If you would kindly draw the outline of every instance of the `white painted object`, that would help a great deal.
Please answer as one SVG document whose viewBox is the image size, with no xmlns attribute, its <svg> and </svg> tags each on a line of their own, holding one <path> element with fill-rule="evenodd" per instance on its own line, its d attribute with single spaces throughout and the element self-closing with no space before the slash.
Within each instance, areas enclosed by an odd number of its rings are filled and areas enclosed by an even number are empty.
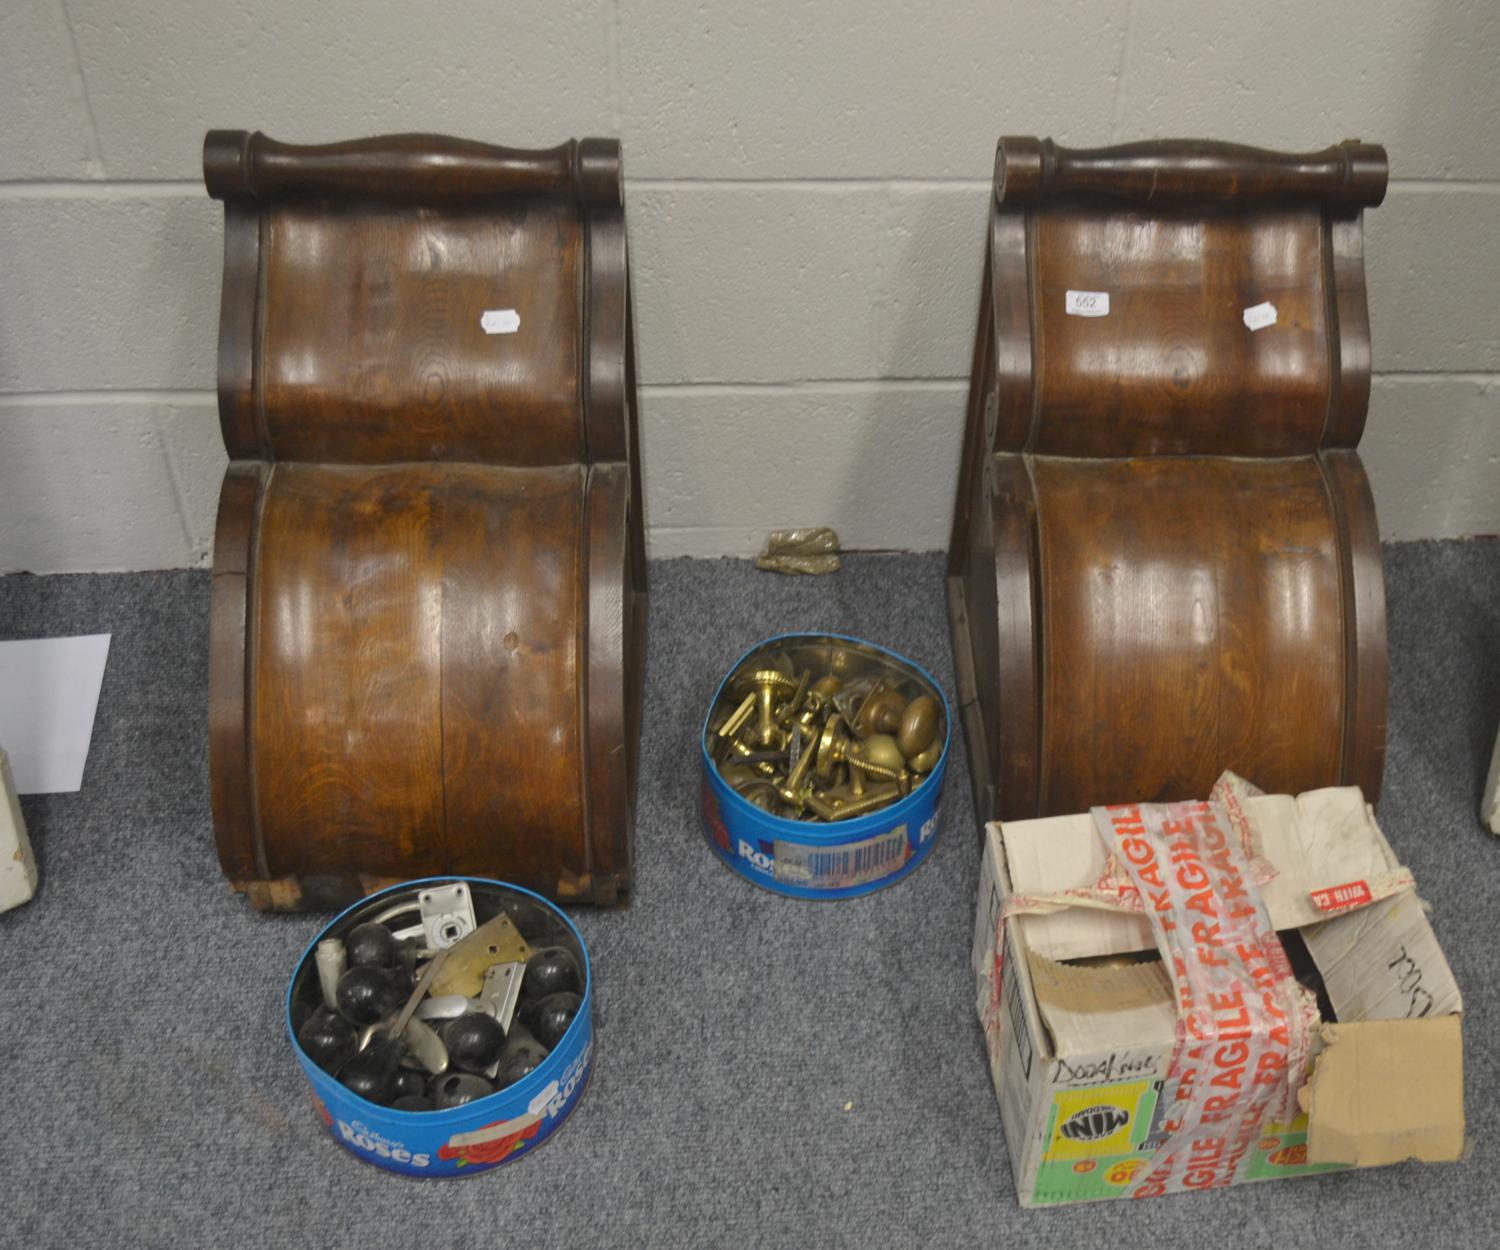
<svg viewBox="0 0 1500 1250">
<path fill-rule="evenodd" d="M 0 748 L 0 911 L 10 910 L 23 904 L 33 898 L 38 880 L 37 867 L 28 837 L 6 754 Z"/>
<path fill-rule="evenodd" d="M 1274 304 L 1269 302 L 1264 302 L 1244 309 L 1242 315 L 1243 322 L 1248 329 L 1253 332 L 1276 324 L 1277 318 L 1277 310 Z"/>
<path fill-rule="evenodd" d="M 1070 290 L 1065 293 L 1065 313 L 1070 316 L 1089 317 L 1103 317 L 1109 315 L 1110 303 L 1109 292 Z"/>
<path fill-rule="evenodd" d="M 0 642 L 0 741 L 9 748 L 16 792 L 28 794 L 77 792 L 81 787 L 109 648 L 111 634 Z"/>
<path fill-rule="evenodd" d="M 516 309 L 494 309 L 484 311 L 481 317 L 481 328 L 489 335 L 517 333 L 520 327 L 520 319 Z"/>
</svg>

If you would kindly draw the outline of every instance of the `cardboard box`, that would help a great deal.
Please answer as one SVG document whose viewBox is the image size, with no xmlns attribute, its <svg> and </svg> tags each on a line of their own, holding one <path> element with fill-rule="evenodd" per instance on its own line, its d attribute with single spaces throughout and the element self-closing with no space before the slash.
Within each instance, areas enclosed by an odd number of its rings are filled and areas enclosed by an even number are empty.
<svg viewBox="0 0 1500 1250">
<path fill-rule="evenodd" d="M 1356 787 L 1268 797 L 1228 774 L 1208 803 L 1101 809 L 1082 815 L 988 825 L 973 948 L 977 1003 L 1020 1202 L 1025 1207 L 1198 1189 L 1406 1160 L 1452 1161 L 1463 1152 L 1461 997 L 1408 873 L 1402 868 Z M 1260 917 L 1264 945 L 1227 937 Z"/>
<path fill-rule="evenodd" d="M 36 891 L 38 877 L 36 865 L 6 753 L 0 748 L 0 912 L 17 907 L 31 899 Z"/>
</svg>

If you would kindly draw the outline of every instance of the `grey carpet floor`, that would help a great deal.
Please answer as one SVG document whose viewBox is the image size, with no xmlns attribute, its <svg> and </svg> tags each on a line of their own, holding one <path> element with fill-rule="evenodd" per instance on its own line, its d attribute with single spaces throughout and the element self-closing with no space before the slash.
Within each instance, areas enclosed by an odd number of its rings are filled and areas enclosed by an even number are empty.
<svg viewBox="0 0 1500 1250">
<path fill-rule="evenodd" d="M 598 1245 L 1202 1245 L 1469 1245 L 1492 1244 L 1500 1221 L 1496 1084 L 1500 1058 L 1500 996 L 1495 988 L 1499 847 L 1477 821 L 1479 792 L 1500 709 L 1500 541 L 1388 547 L 1392 699 L 1383 828 L 1418 880 L 1465 996 L 1470 1160 L 1457 1166 L 1397 1168 L 1250 1186 L 1212 1194 L 1029 1212 L 1018 1210 L 975 1015 L 967 962 L 979 856 L 962 748 L 948 779 L 946 831 L 929 862 L 902 885 L 861 900 L 822 905 L 777 898 L 737 879 L 708 853 L 697 828 L 695 731 L 718 676 L 753 640 L 787 628 L 830 628 L 870 637 L 915 657 L 953 688 L 939 556 L 857 557 L 832 579 L 783 580 L 731 561 L 654 564 L 634 904 L 625 914 L 579 914 L 597 968 L 597 1067 L 576 1116 L 532 1158 L 465 1182 L 408 1182 L 356 1162 L 324 1135 L 280 1028 L 284 981 L 319 919 L 259 916 L 225 888 L 215 860 L 206 781 L 207 575 L 198 572 L 0 579 L 0 639 L 111 631 L 114 636 L 83 792 L 23 801 L 45 881 L 37 899 L 0 919 L 0 1243 L 17 1245 L 420 1247 Z"/>
</svg>

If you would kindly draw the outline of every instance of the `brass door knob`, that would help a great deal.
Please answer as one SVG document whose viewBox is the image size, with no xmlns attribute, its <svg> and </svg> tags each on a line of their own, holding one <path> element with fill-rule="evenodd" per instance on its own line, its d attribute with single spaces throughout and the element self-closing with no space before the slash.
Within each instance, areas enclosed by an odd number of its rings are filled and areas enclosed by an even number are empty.
<svg viewBox="0 0 1500 1250">
<path fill-rule="evenodd" d="M 929 695 L 921 695 L 906 705 L 896 736 L 896 742 L 902 755 L 908 760 L 920 755 L 930 747 L 936 738 L 940 716 L 937 701 Z"/>
<path fill-rule="evenodd" d="M 786 734 L 777 724 L 776 697 L 797 690 L 798 682 L 786 674 L 773 669 L 755 671 L 738 680 L 736 686 L 753 692 L 757 698 L 758 718 L 752 741 L 765 748 L 781 748 L 785 746 Z"/>
<path fill-rule="evenodd" d="M 925 775 L 931 772 L 936 766 L 941 757 L 944 744 L 942 738 L 936 738 L 925 750 L 908 760 L 909 766 L 916 774 Z"/>
<path fill-rule="evenodd" d="M 877 681 L 863 700 L 850 726 L 858 737 L 864 738 L 873 733 L 892 733 L 897 729 L 906 706 L 906 699 L 882 679 Z"/>
</svg>

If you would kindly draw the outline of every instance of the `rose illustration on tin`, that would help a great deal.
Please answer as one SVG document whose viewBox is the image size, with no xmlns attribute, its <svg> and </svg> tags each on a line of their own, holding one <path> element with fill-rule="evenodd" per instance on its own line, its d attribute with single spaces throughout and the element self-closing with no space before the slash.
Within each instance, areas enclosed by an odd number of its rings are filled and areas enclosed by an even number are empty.
<svg viewBox="0 0 1500 1250">
<path fill-rule="evenodd" d="M 499 1163 L 534 1138 L 542 1122 L 541 1114 L 528 1113 L 508 1120 L 496 1122 L 466 1133 L 455 1134 L 438 1152 L 439 1159 L 446 1161 L 457 1160 L 457 1166 Z"/>
</svg>

